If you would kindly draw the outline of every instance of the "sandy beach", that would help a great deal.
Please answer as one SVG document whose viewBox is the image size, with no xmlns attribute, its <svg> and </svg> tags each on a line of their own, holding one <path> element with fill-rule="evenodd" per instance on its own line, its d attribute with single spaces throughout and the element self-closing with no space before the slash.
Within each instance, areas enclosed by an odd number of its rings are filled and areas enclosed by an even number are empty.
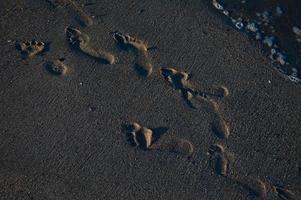
<svg viewBox="0 0 301 200">
<path fill-rule="evenodd" d="M 0 41 L 1 45 L 0 76 L 0 199 L 162 199 L 300 199 L 301 193 L 301 122 L 301 86 L 292 82 L 275 69 L 258 44 L 253 42 L 246 34 L 242 34 L 226 23 L 222 16 L 214 12 L 211 4 L 203 1 L 157 0 L 152 1 L 110 0 L 99 1 L 43 0 L 3 0 L 0 4 Z"/>
</svg>

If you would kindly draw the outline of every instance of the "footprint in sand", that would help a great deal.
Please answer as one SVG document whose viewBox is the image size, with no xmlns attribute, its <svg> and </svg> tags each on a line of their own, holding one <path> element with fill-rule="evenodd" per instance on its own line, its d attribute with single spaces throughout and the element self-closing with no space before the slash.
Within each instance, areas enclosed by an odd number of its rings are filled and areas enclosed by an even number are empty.
<svg viewBox="0 0 301 200">
<path fill-rule="evenodd" d="M 214 144 L 216 145 L 212 145 L 209 150 L 209 154 L 211 155 L 211 158 L 213 162 L 215 171 L 218 175 L 225 176 L 227 176 L 229 168 L 229 161 L 227 157 L 226 153 L 223 146 L 218 144 Z"/>
<path fill-rule="evenodd" d="M 190 81 L 191 75 L 185 72 L 179 71 L 173 68 L 161 68 L 160 70 L 161 74 L 163 77 L 169 84 L 172 87 L 176 90 L 180 92 L 182 97 L 191 108 L 197 108 L 194 104 L 195 100 L 202 101 L 206 101 L 210 104 L 211 104 L 214 110 L 218 110 L 218 108 L 217 104 L 213 99 L 213 97 L 217 97 L 221 98 L 229 95 L 229 91 L 228 90 L 225 86 L 221 86 L 217 88 L 214 92 L 210 93 L 197 90 L 194 86 Z"/>
<path fill-rule="evenodd" d="M 70 44 L 75 48 L 79 50 L 85 54 L 96 59 L 101 61 L 105 61 L 106 63 L 113 64 L 115 63 L 115 56 L 110 53 L 102 49 L 96 50 L 90 46 L 90 37 L 86 34 L 75 28 L 76 27 L 68 26 L 65 31 L 67 38 Z"/>
<path fill-rule="evenodd" d="M 17 42 L 16 44 L 16 48 L 21 51 L 22 57 L 25 58 L 29 58 L 41 53 L 45 51 L 48 44 L 46 44 L 43 42 L 33 40 L 31 41 L 21 42 Z"/>
<path fill-rule="evenodd" d="M 173 138 L 168 140 L 161 141 L 158 141 L 161 136 L 169 129 L 165 127 L 151 128 L 149 128 L 140 126 L 138 123 L 132 123 L 130 124 L 125 126 L 124 129 L 127 134 L 128 139 L 130 143 L 134 146 L 137 146 L 141 148 L 141 149 L 150 150 L 166 151 L 180 154 L 189 156 L 190 155 L 194 152 L 194 146 L 189 140 L 177 138 Z"/>
<path fill-rule="evenodd" d="M 211 124 L 212 131 L 216 134 L 216 136 L 222 139 L 227 139 L 229 137 L 230 133 L 230 129 L 228 124 L 225 120 L 220 114 L 216 114 L 216 115 L 212 123 Z"/>
<path fill-rule="evenodd" d="M 218 103 L 212 97 L 217 97 L 221 98 L 229 95 L 229 91 L 225 86 L 221 86 L 216 89 L 213 93 L 210 93 L 199 91 L 193 87 L 189 80 L 191 76 L 187 73 L 178 71 L 173 68 L 161 68 L 160 73 L 168 83 L 172 87 L 176 90 L 179 91 L 182 97 L 189 107 L 196 109 L 195 103 L 196 104 L 198 103 L 210 105 L 211 109 L 215 114 L 214 120 L 211 124 L 211 127 L 214 133 L 219 137 L 223 139 L 228 138 L 230 133 L 230 129 L 228 124 L 224 118 L 221 112 Z"/>
<path fill-rule="evenodd" d="M 68 7 L 76 13 L 77 17 L 78 20 L 81 25 L 85 26 L 89 26 L 93 25 L 93 19 L 87 14 L 84 11 L 75 1 L 71 0 L 47 0 L 52 6 L 56 8 L 57 7 Z"/>
<path fill-rule="evenodd" d="M 59 76 L 64 75 L 68 72 L 68 68 L 60 59 L 58 60 L 50 61 L 45 64 L 45 67 L 48 72 L 54 75 Z"/>
<path fill-rule="evenodd" d="M 241 186 L 252 196 L 257 197 L 255 198 L 265 199 L 267 196 L 267 191 L 268 191 L 266 183 L 261 180 L 257 178 L 243 177 L 245 178 L 241 178 L 238 180 L 236 180 L 237 184 Z"/>
<path fill-rule="evenodd" d="M 273 185 L 273 184 L 266 182 L 263 181 L 257 178 L 245 177 L 244 178 L 240 178 L 237 180 L 235 180 L 238 185 L 240 185 L 249 192 L 249 194 L 255 197 L 262 199 L 274 199 L 278 196 L 279 199 L 284 200 L 300 200 L 301 198 L 296 194 L 292 191 L 283 187 Z"/>
<path fill-rule="evenodd" d="M 114 39 L 122 49 L 126 49 L 126 50 L 130 48 L 134 50 L 135 50 L 136 54 L 137 58 L 136 56 L 135 68 L 139 74 L 146 77 L 150 75 L 152 75 L 151 74 L 153 70 L 153 66 L 151 61 L 147 53 L 147 48 L 146 44 L 142 41 L 131 36 L 120 32 L 116 32 L 112 34 Z"/>
<path fill-rule="evenodd" d="M 282 188 L 284 187 L 274 186 L 274 188 L 279 198 L 283 200 L 300 200 L 301 198 L 301 197 L 296 195 L 295 193 L 288 189 Z"/>
<path fill-rule="evenodd" d="M 146 150 L 150 150 L 152 145 L 158 141 L 158 140 L 161 136 L 163 134 L 169 129 L 165 127 L 151 128 L 143 127 L 141 126 L 137 123 L 132 123 L 127 125 L 126 126 L 125 124 L 124 129 L 127 135 L 129 141 L 133 146 L 137 146 L 141 148 Z"/>
</svg>

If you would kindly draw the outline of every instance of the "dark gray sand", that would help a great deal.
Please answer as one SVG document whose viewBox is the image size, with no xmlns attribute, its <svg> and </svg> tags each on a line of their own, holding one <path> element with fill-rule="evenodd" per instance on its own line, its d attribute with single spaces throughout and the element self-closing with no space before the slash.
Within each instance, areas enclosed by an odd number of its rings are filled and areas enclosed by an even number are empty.
<svg viewBox="0 0 301 200">
<path fill-rule="evenodd" d="M 274 70 L 270 62 L 248 38 L 224 23 L 218 15 L 214 14 L 207 4 L 178 1 L 113 1 L 109 0 L 86 5 L 82 10 L 93 19 L 92 25 L 84 26 L 77 21 L 75 11 L 64 6 L 55 8 L 45 0 L 2 0 L 0 4 L 1 27 L 0 96 L 1 115 L 0 124 L 0 199 L 254 199 L 258 198 L 275 199 L 299 199 L 301 194 L 301 176 L 300 137 L 301 89 Z M 165 80 L 160 73 L 162 67 L 170 67 L 189 73 L 189 82 L 195 90 L 210 93 L 220 86 L 225 86 L 230 93 L 221 98 L 202 94 L 197 108 L 189 107 L 180 93 Z M 67 40 L 65 30 L 70 25 L 84 31 L 90 38 L 90 48 L 107 50 L 116 58 L 114 65 L 105 63 L 86 55 L 72 47 Z M 137 48 L 122 49 L 112 37 L 117 30 L 145 42 L 149 61 L 153 65 L 152 73 L 148 77 L 140 75 L 134 67 L 137 60 Z M 135 122 L 155 133 L 164 129 L 157 141 L 152 141 L 150 148 L 146 149 L 131 145 L 124 130 L 125 125 Z M 48 49 L 25 59 L 16 47 L 15 42 L 40 41 L 50 45 Z M 218 117 L 220 112 L 229 129 L 228 137 L 218 137 L 214 132 L 211 125 Z M 55 61 L 61 62 L 53 68 L 56 74 L 50 72 L 44 64 Z M 161 144 L 170 144 L 165 148 L 159 148 Z"/>
</svg>

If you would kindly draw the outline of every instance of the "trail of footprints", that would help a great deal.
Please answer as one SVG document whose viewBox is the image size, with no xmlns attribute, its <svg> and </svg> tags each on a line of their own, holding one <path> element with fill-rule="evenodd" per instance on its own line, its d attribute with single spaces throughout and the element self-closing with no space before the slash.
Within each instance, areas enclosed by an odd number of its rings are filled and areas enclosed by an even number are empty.
<svg viewBox="0 0 301 200">
<path fill-rule="evenodd" d="M 227 174 L 229 167 L 229 161 L 228 161 L 226 153 L 223 146 L 219 144 L 215 144 L 210 147 L 209 152 L 211 156 L 211 158 L 213 162 L 214 169 L 218 175 L 227 176 Z"/>
<path fill-rule="evenodd" d="M 199 109 L 198 104 L 202 105 L 206 104 L 210 109 L 214 116 L 210 124 L 212 130 L 219 139 L 226 140 L 230 135 L 230 129 L 228 123 L 225 119 L 217 99 L 222 99 L 230 94 L 228 88 L 224 86 L 217 87 L 213 92 L 207 92 L 197 89 L 191 81 L 191 75 L 185 72 L 179 71 L 173 68 L 161 68 L 159 71 L 161 75 L 167 82 L 169 86 L 179 93 L 184 102 L 188 105 L 190 109 Z M 151 128 L 145 127 L 135 122 L 125 125 L 124 131 L 130 144 L 143 150 L 161 151 L 177 153 L 186 156 L 191 156 L 194 152 L 195 147 L 190 141 L 184 138 L 174 138 L 162 140 L 161 136 L 169 129 L 165 127 Z M 147 77 L 151 75 L 153 71 L 153 65 L 148 55 L 148 49 L 146 45 L 143 41 L 129 35 L 118 31 L 113 33 L 113 38 L 121 49 L 126 50 L 132 50 L 136 53 L 135 68 L 140 75 Z M 112 64 L 116 63 L 116 59 L 114 55 L 101 48 L 97 49 L 91 45 L 89 35 L 72 26 L 68 26 L 65 30 L 67 40 L 72 48 L 92 58 L 108 64 Z M 263 199 L 267 198 L 268 194 L 277 195 L 280 199 L 289 200 L 301 199 L 290 190 L 283 187 L 274 185 L 252 177 L 234 178 L 229 177 L 232 180 L 251 195 Z M 208 151 L 213 169 L 217 175 L 227 177 L 230 167 L 229 157 L 227 152 L 221 144 L 212 144 Z M 17 49 L 21 51 L 22 58 L 26 59 L 31 58 L 43 52 L 49 48 L 49 44 L 39 41 L 31 40 L 33 41 L 17 42 L 16 45 Z M 93 24 L 93 20 L 73 0 L 46 0 L 54 6 L 68 7 L 75 11 L 83 25 L 89 26 Z M 69 67 L 63 63 L 63 59 L 48 61 L 45 64 L 46 71 L 55 76 L 64 76 L 70 71 Z"/>
<path fill-rule="evenodd" d="M 225 97 L 229 95 L 229 90 L 224 86 L 219 86 L 214 93 L 210 93 L 197 90 L 192 85 L 189 80 L 190 76 L 188 73 L 179 71 L 173 68 L 161 68 L 160 70 L 161 74 L 168 83 L 172 87 L 180 93 L 182 97 L 189 107 L 194 109 L 198 108 L 193 104 L 196 102 L 209 105 L 211 109 L 215 116 L 211 124 L 213 132 L 219 137 L 223 139 L 227 139 L 229 137 L 230 133 L 229 125 L 228 125 L 221 112 L 218 103 L 212 98 L 216 97 L 221 98 Z"/>
</svg>

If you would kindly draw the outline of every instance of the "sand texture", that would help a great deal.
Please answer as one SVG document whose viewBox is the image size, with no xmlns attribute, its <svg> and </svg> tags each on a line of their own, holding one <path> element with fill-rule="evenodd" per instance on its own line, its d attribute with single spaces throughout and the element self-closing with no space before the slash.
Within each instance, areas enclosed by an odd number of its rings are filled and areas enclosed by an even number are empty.
<svg viewBox="0 0 301 200">
<path fill-rule="evenodd" d="M 246 35 L 240 33 L 225 23 L 221 17 L 214 12 L 210 5 L 201 1 L 136 0 L 73 1 L 56 0 L 1 0 L 0 5 L 0 55 L 0 199 L 156 199 L 160 200 L 175 199 L 300 199 L 301 191 L 301 116 L 301 89 L 275 70 L 268 59 L 263 55 L 260 48 L 252 43 Z"/>
</svg>

